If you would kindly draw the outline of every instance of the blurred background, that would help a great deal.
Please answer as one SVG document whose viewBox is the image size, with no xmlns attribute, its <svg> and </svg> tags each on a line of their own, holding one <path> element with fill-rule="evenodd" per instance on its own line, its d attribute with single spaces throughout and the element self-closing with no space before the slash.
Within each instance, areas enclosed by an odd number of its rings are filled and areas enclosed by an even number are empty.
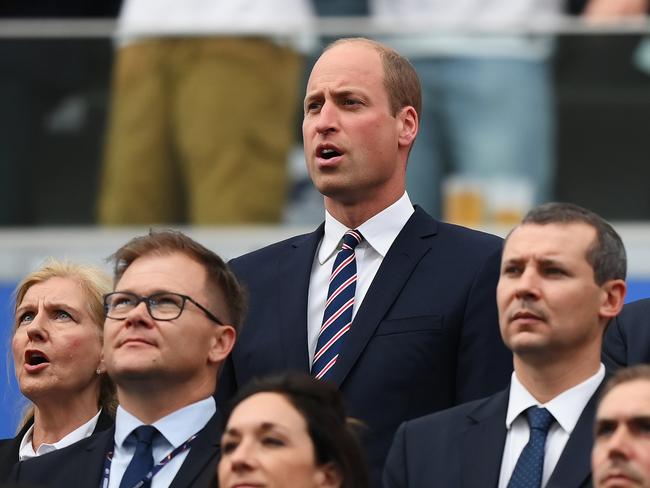
<svg viewBox="0 0 650 488">
<path fill-rule="evenodd" d="M 180 228 L 228 259 L 297 233 L 311 231 L 323 218 L 322 199 L 310 183 L 304 164 L 301 142 L 302 97 L 310 68 L 324 45 L 339 37 L 366 36 L 389 44 L 411 59 L 422 80 L 424 101 L 420 132 L 408 164 L 408 189 L 411 199 L 438 218 L 504 235 L 532 205 L 550 200 L 570 201 L 591 209 L 613 222 L 625 240 L 630 262 L 630 300 L 650 296 L 650 97 L 650 27 L 647 0 L 230 0 L 86 0 L 3 0 L 0 4 L 0 315 L 3 344 L 9 344 L 12 324 L 12 291 L 19 279 L 50 255 L 98 264 L 132 236 L 158 226 Z M 5 353 L 0 391 L 0 436 L 13 436 L 19 400 L 9 359 Z"/>
</svg>

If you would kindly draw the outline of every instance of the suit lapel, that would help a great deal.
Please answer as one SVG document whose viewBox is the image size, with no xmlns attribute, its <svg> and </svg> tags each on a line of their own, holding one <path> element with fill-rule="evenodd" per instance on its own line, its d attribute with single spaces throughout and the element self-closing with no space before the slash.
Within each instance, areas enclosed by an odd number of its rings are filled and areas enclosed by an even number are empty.
<svg viewBox="0 0 650 488">
<path fill-rule="evenodd" d="M 430 249 L 431 245 L 431 238 L 436 232 L 437 226 L 436 222 L 416 206 L 416 210 L 397 237 L 385 257 L 354 319 L 347 338 L 343 344 L 339 357 L 332 371 L 331 381 L 340 386 L 373 335 L 377 327 L 401 291 L 417 264 Z"/>
<path fill-rule="evenodd" d="M 216 486 L 211 482 L 216 479 L 216 467 L 220 456 L 221 418 L 220 413 L 217 411 L 195 439 L 187 456 L 173 480 L 169 488 L 201 487 L 206 486 Z"/>
<path fill-rule="evenodd" d="M 509 388 L 487 399 L 467 415 L 470 426 L 461 436 L 460 452 L 462 453 L 461 466 L 461 487 L 474 487 L 478 486 L 497 487 L 499 477 L 503 452 L 507 433 L 506 426 L 506 417 L 509 395 Z"/>
<path fill-rule="evenodd" d="M 547 488 L 580 487 L 589 482 L 591 477 L 591 452 L 593 444 L 593 425 L 600 391 L 607 378 L 605 378 L 585 407 L 565 447 L 547 484 Z"/>
<path fill-rule="evenodd" d="M 113 425 L 113 427 L 93 435 L 87 445 L 80 454 L 78 459 L 75 463 L 75 476 L 78 481 L 78 486 L 100 486 L 104 464 L 108 451 L 113 450 L 115 430 Z"/>
<path fill-rule="evenodd" d="M 296 238 L 284 255 L 279 258 L 279 264 L 277 289 L 277 303 L 283 305 L 278 307 L 279 313 L 279 328 L 282 335 L 281 340 L 283 347 L 278 349 L 282 354 L 287 369 L 298 369 L 306 372 L 310 370 L 308 351 L 307 326 L 307 307 L 310 276 L 315 253 L 322 238 L 325 224 L 321 224 L 318 229 L 309 234 Z"/>
</svg>

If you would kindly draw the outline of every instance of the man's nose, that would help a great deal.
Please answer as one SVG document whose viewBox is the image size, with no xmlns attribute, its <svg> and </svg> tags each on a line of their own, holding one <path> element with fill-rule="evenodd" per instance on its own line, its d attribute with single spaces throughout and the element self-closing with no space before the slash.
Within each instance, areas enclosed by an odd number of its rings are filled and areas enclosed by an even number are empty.
<svg viewBox="0 0 650 488">
<path fill-rule="evenodd" d="M 338 118 L 338 111 L 336 105 L 330 101 L 326 101 L 322 106 L 317 116 L 316 125 L 316 131 L 319 133 L 331 132 L 337 130 L 339 125 Z"/>
<path fill-rule="evenodd" d="M 526 268 L 519 277 L 516 284 L 516 296 L 519 298 L 533 298 L 539 296 L 539 276 L 536 270 L 532 268 Z"/>
</svg>

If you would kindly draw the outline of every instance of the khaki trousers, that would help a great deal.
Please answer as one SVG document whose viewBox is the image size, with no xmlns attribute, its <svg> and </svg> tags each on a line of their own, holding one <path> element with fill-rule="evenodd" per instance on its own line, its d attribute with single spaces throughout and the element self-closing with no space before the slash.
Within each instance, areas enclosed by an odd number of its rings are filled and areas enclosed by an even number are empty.
<svg viewBox="0 0 650 488">
<path fill-rule="evenodd" d="M 255 222 L 276 222 L 281 218 L 287 192 L 287 155 L 295 139 L 300 76 L 302 67 L 300 56 L 292 50 L 263 39 L 253 38 L 183 38 L 149 40 L 131 44 L 119 50 L 114 70 L 113 93 L 98 209 L 100 223 L 112 225 L 143 225 L 157 223 L 217 224 Z"/>
</svg>

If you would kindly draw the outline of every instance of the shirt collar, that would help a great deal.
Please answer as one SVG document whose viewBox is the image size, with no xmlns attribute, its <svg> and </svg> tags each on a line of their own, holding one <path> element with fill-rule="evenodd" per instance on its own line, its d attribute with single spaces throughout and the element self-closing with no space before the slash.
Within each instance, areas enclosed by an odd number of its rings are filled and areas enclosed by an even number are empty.
<svg viewBox="0 0 650 488">
<path fill-rule="evenodd" d="M 34 424 L 31 426 L 23 436 L 19 449 L 19 459 L 20 461 L 54 451 L 68 446 L 91 435 L 95 429 L 101 410 L 101 408 L 96 415 L 76 429 L 71 432 L 58 441 L 52 444 L 44 443 L 39 446 L 35 451 L 32 444 Z"/>
<path fill-rule="evenodd" d="M 546 408 L 553 416 L 563 430 L 571 434 L 581 415 L 586 405 L 604 379 L 605 371 L 604 366 L 601 362 L 598 372 L 581 383 L 563 392 L 545 404 L 540 404 L 519 381 L 515 371 L 512 375 L 508 408 L 506 419 L 506 426 L 508 430 L 518 416 L 531 406 L 538 406 Z"/>
<path fill-rule="evenodd" d="M 399 200 L 361 224 L 357 229 L 365 239 L 359 246 L 368 245 L 384 258 L 397 236 L 413 213 L 414 209 L 406 191 Z M 338 221 L 326 210 L 324 235 L 318 253 L 318 260 L 321 265 L 330 259 L 338 249 L 343 236 L 349 229 L 343 224 Z"/>
<path fill-rule="evenodd" d="M 160 419 L 152 424 L 174 448 L 179 446 L 195 433 L 202 429 L 216 412 L 216 402 L 212 396 L 182 408 Z M 119 405 L 116 412 L 115 429 L 115 445 L 122 447 L 130 433 L 136 428 L 145 424 L 141 420 L 128 412 Z"/>
</svg>

